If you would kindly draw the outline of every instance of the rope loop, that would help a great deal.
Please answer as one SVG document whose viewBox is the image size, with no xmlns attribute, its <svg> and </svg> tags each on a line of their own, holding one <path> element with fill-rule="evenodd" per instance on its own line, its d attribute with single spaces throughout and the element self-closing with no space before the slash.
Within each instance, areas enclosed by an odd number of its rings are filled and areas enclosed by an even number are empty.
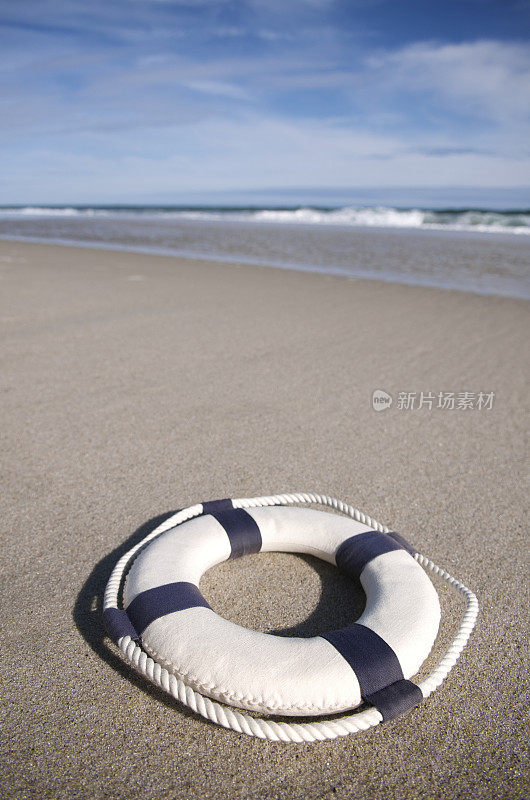
<svg viewBox="0 0 530 800">
<path fill-rule="evenodd" d="M 352 714 L 324 721 L 289 723 L 253 717 L 202 695 L 153 660 L 130 636 L 124 635 L 117 642 L 122 655 L 137 671 L 175 699 L 209 721 L 228 729 L 266 740 L 298 743 L 330 740 L 377 726 L 382 720 L 382 714 L 373 706 Z M 415 559 L 424 569 L 437 575 L 464 597 L 466 605 L 460 624 L 444 655 L 424 680 L 418 684 L 424 698 L 429 697 L 443 682 L 456 663 L 467 643 L 475 624 L 479 607 L 475 594 L 463 584 L 422 554 L 416 552 Z M 338 499 L 315 493 L 294 493 L 232 500 L 234 508 L 248 508 L 264 506 L 310 504 L 325 506 L 383 533 L 387 533 L 390 529 L 369 516 Z M 202 513 L 202 503 L 179 511 L 169 518 L 120 558 L 109 579 L 104 596 L 104 610 L 118 607 L 119 593 L 128 568 L 138 553 L 157 537 Z"/>
</svg>

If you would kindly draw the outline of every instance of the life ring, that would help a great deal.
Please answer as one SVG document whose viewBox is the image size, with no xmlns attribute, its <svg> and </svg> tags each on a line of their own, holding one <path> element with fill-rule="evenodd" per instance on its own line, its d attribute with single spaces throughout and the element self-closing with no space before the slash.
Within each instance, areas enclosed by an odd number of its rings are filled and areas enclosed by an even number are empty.
<svg viewBox="0 0 530 800">
<path fill-rule="evenodd" d="M 179 511 L 119 560 L 106 589 L 103 620 L 110 635 L 137 669 L 163 688 L 214 722 L 265 738 L 293 741 L 329 738 L 393 719 L 421 702 L 433 688 L 411 680 L 430 653 L 439 629 L 440 609 L 437 592 L 423 567 L 431 563 L 396 533 L 338 500 L 321 495 L 300 494 L 233 500 L 210 501 Z M 228 559 L 265 551 L 309 553 L 339 567 L 348 576 L 359 579 L 367 597 L 363 616 L 347 627 L 307 638 L 277 636 L 245 629 L 216 615 L 198 589 L 200 578 L 207 569 Z M 451 652 L 455 662 L 472 629 L 478 608 L 476 598 L 465 586 L 457 584 L 469 603 Z M 233 708 L 270 715 L 309 717 L 336 714 L 358 708 L 363 703 L 365 708 L 354 715 L 325 722 L 292 723 L 260 720 Z M 297 506 L 312 503 L 337 509 L 339 514 Z M 123 608 L 118 607 L 118 596 L 123 597 Z"/>
</svg>

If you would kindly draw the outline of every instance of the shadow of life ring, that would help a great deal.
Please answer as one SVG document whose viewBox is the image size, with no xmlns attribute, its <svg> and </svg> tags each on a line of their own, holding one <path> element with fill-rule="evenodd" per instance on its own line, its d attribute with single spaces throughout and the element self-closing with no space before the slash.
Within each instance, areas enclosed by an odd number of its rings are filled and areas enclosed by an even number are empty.
<svg viewBox="0 0 530 800">
<path fill-rule="evenodd" d="M 271 740 L 301 742 L 334 738 L 378 725 L 411 710 L 440 685 L 460 655 L 473 628 L 479 607 L 472 592 L 416 551 L 403 537 L 339 500 L 321 494 L 299 493 L 265 497 L 208 501 L 177 512 L 121 558 L 109 579 L 104 598 L 104 620 L 108 632 L 126 659 L 144 676 L 204 717 L 230 729 Z M 245 629 L 215 614 L 198 589 L 201 576 L 213 565 L 248 554 L 268 551 L 306 553 L 335 565 L 349 577 L 359 579 L 366 595 L 366 607 L 361 617 L 350 625 L 307 638 L 278 636 Z M 445 656 L 425 680 L 415 684 L 412 680 L 433 648 L 440 622 L 440 607 L 437 593 L 424 567 L 438 574 L 465 596 L 467 604 L 461 624 Z M 274 716 L 318 719 L 299 722 L 275 721 Z M 334 512 L 315 510 L 307 505 L 326 506 Z M 262 719 L 240 710 L 268 715 Z M 362 707 L 354 714 L 343 713 Z"/>
</svg>

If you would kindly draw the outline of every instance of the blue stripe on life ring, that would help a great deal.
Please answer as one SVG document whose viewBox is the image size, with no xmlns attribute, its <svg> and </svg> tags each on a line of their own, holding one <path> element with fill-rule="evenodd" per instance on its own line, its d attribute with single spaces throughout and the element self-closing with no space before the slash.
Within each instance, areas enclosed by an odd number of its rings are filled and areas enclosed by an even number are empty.
<svg viewBox="0 0 530 800">
<path fill-rule="evenodd" d="M 210 607 L 195 584 L 188 582 L 181 581 L 154 587 L 138 594 L 126 609 L 126 613 L 138 635 L 142 634 L 151 622 L 159 618 L 172 613 L 194 607 L 204 607 L 209 609 Z"/>
<path fill-rule="evenodd" d="M 344 628 L 320 635 L 334 646 L 353 669 L 359 682 L 362 696 L 370 695 L 391 684 L 404 678 L 399 660 L 393 649 L 377 634 L 369 628 L 359 623 L 355 623 Z"/>
<path fill-rule="evenodd" d="M 405 538 L 398 533 L 394 531 L 388 531 L 387 535 L 395 540 L 404 549 L 413 556 L 418 552 L 416 548 L 411 545 Z"/>
<path fill-rule="evenodd" d="M 107 632 L 116 645 L 121 637 L 128 636 L 135 641 L 139 641 L 139 634 L 133 626 L 126 612 L 115 607 L 111 607 L 103 610 L 103 621 Z"/>
<path fill-rule="evenodd" d="M 359 578 L 366 564 L 378 556 L 388 552 L 405 549 L 400 542 L 396 541 L 391 535 L 373 531 L 367 531 L 348 538 L 339 546 L 335 556 L 337 566 L 348 575 L 355 578 Z"/>
<path fill-rule="evenodd" d="M 377 634 L 369 628 L 359 623 L 354 623 L 348 627 L 320 635 L 330 642 L 348 663 L 353 670 L 359 682 L 362 698 L 380 711 L 384 722 L 392 719 L 421 702 L 423 696 L 419 687 L 404 678 L 400 663 L 393 649 Z"/>
<path fill-rule="evenodd" d="M 394 719 L 412 708 L 422 702 L 423 698 L 423 694 L 419 686 L 408 680 L 404 679 L 392 683 L 379 691 L 363 698 L 369 703 L 377 708 L 383 716 L 383 722 Z"/>
<path fill-rule="evenodd" d="M 228 536 L 231 546 L 231 551 L 230 558 L 236 558 L 253 553 L 260 552 L 262 545 L 262 538 L 258 525 L 251 515 L 247 513 L 244 509 L 229 509 L 209 512 L 222 526 L 225 530 Z"/>
<path fill-rule="evenodd" d="M 231 499 L 225 498 L 211 501 L 207 501 L 201 504 L 203 508 L 202 515 L 210 514 L 214 514 L 219 511 L 229 510 L 233 508 L 233 504 Z"/>
</svg>

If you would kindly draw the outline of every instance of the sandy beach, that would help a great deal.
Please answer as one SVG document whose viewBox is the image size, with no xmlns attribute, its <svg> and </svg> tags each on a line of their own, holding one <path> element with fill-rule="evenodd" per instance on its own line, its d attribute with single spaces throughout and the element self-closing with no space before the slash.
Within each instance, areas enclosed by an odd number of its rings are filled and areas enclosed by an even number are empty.
<svg viewBox="0 0 530 800">
<path fill-rule="evenodd" d="M 4 704 L 1 732 L 0 796 L 44 800 L 118 798 L 238 798 L 298 800 L 313 798 L 517 798 L 525 796 L 525 629 L 527 620 L 524 456 L 528 386 L 528 303 L 524 300 L 250 266 L 113 251 L 0 241 L 2 345 L 2 573 L 1 664 Z M 101 626 L 103 588 L 117 559 L 167 512 L 207 499 L 248 496 L 286 491 L 321 491 L 343 499 L 396 529 L 477 593 L 481 607 L 477 628 L 462 658 L 442 688 L 409 715 L 362 734 L 311 745 L 270 744 L 220 729 L 196 717 L 134 675 L 121 661 Z M 284 554 L 259 554 L 218 566 L 205 575 L 200 587 L 214 609 L 234 622 L 260 630 L 309 635 L 349 623 L 359 612 L 360 598 L 336 571 L 312 559 Z M 400 393 L 495 393 L 492 409 L 398 408 Z M 437 581 L 444 617 L 438 653 L 458 624 L 462 603 Z M 372 407 L 372 391 L 382 388 L 394 397 L 393 407 L 377 414 Z"/>
</svg>

